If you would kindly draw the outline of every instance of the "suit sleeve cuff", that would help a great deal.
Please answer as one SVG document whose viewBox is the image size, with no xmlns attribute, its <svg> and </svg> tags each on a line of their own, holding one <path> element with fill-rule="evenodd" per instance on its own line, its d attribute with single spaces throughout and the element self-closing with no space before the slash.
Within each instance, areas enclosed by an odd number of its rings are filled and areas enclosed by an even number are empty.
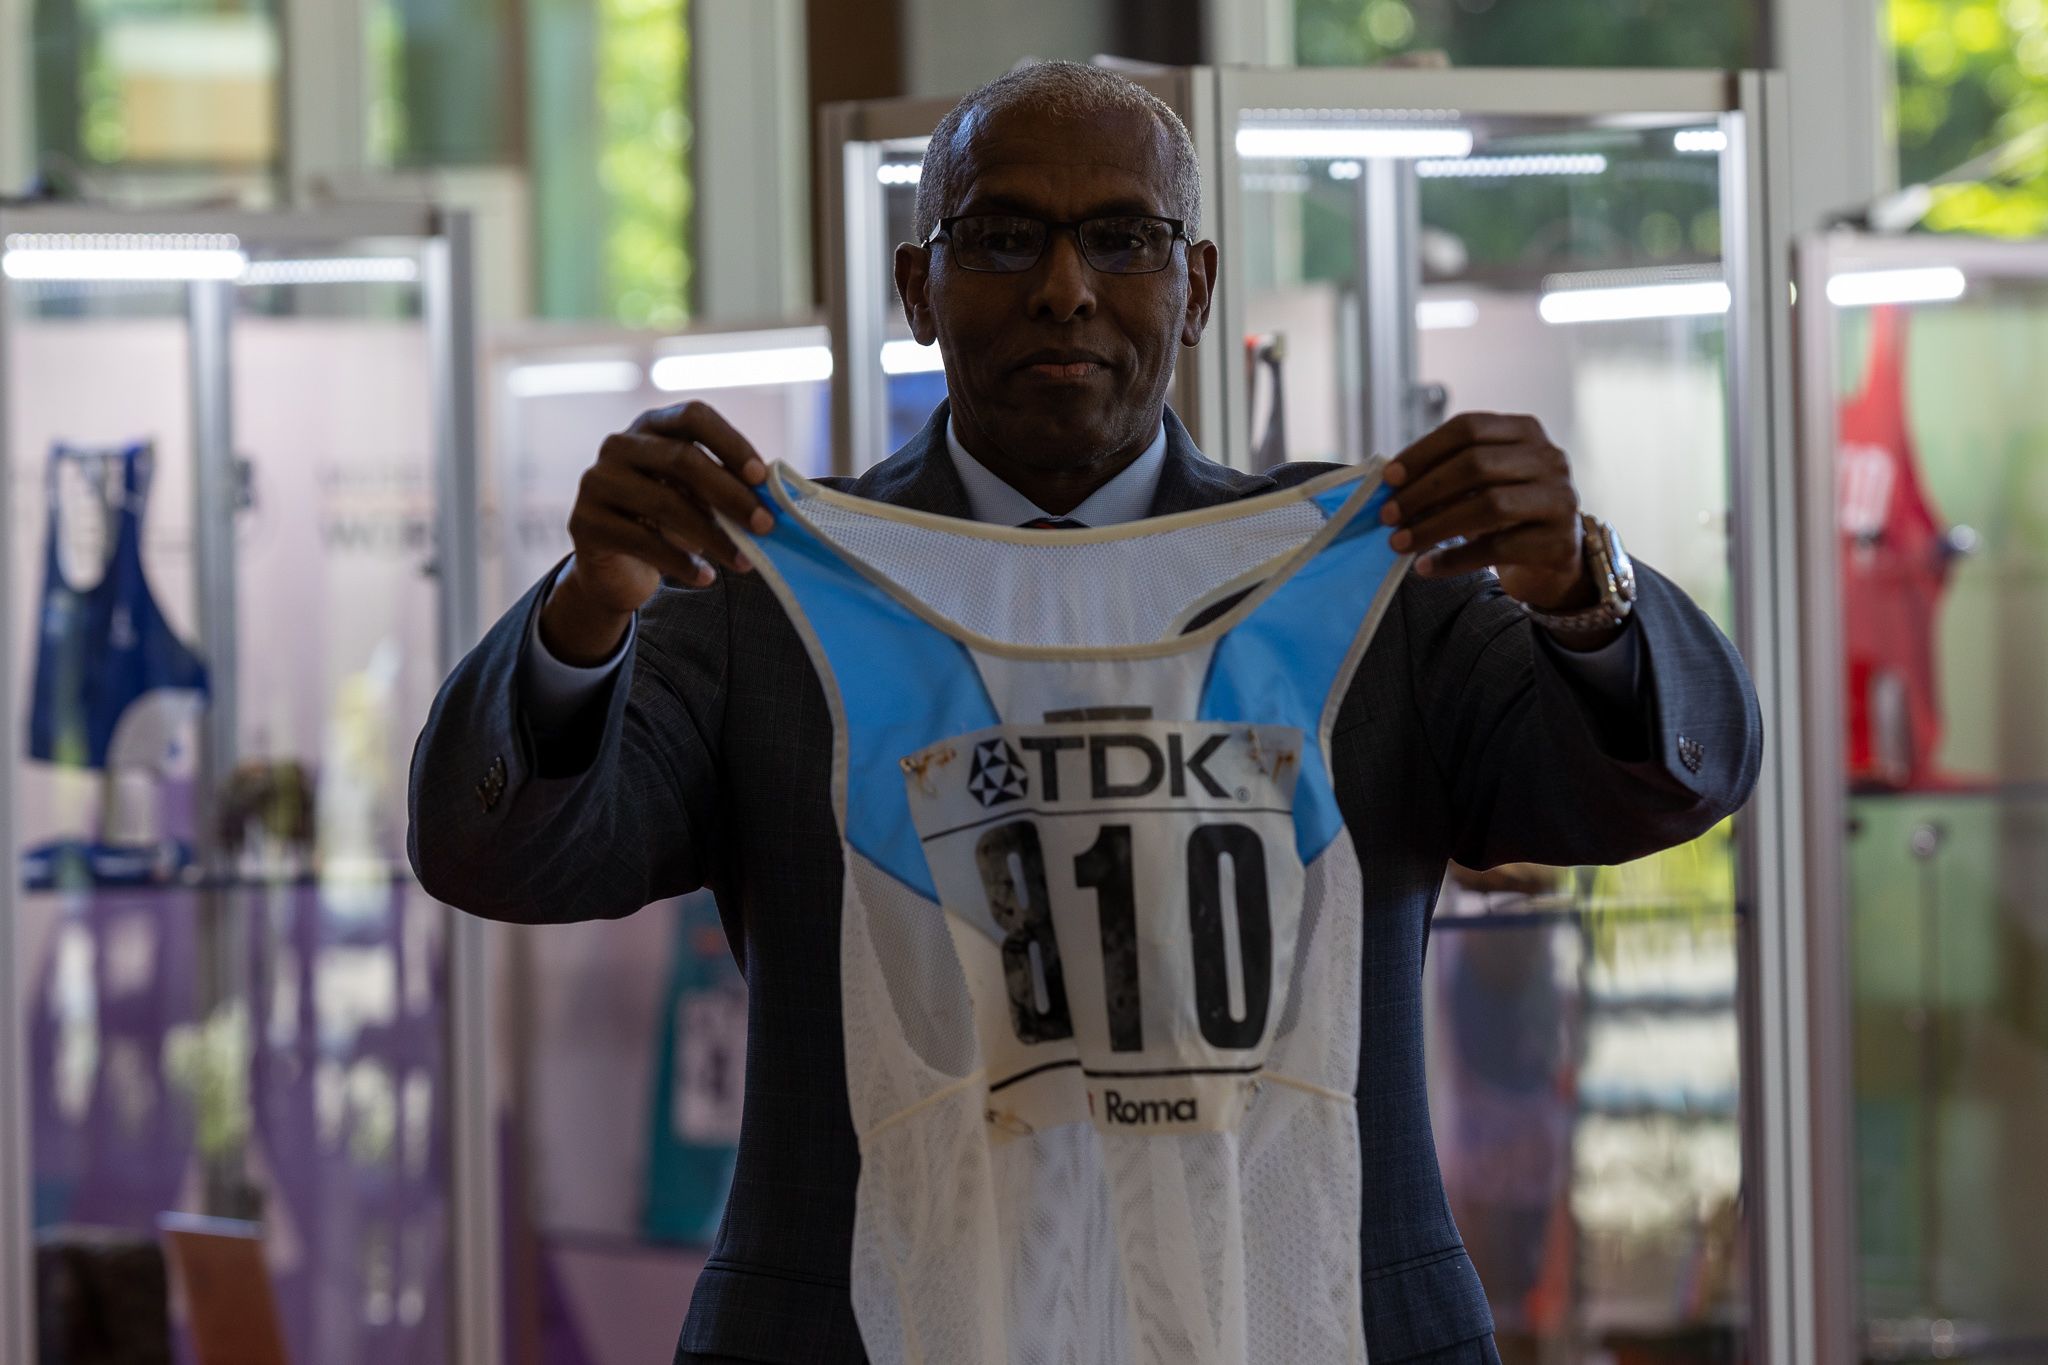
<svg viewBox="0 0 2048 1365">
<path fill-rule="evenodd" d="M 630 623 L 623 639 L 609 658 L 587 668 L 566 663 L 550 653 L 541 639 L 539 624 L 541 612 L 534 611 L 520 662 L 528 719 L 537 731 L 561 729 L 603 690 L 633 642 L 637 628 L 637 615 Z M 574 560 L 573 554 L 557 573 L 541 603 L 542 608 Z"/>
<path fill-rule="evenodd" d="M 1642 633 L 1632 613 L 1615 639 L 1595 650 L 1581 651 L 1565 648 L 1550 638 L 1548 632 L 1537 627 L 1548 653 L 1559 669 L 1595 699 L 1618 706 L 1633 706 L 1641 695 Z"/>
</svg>

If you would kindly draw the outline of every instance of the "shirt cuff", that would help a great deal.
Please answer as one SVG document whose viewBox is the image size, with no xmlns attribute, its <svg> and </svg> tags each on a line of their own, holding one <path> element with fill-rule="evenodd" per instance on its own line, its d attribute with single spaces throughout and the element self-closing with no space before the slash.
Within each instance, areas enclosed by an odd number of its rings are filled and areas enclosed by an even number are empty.
<svg viewBox="0 0 2048 1365">
<path fill-rule="evenodd" d="M 1615 639 L 1595 650 L 1581 651 L 1569 649 L 1550 639 L 1541 626 L 1536 627 L 1557 666 L 1598 699 L 1624 706 L 1635 704 L 1640 691 L 1642 643 L 1640 630 L 1632 613 Z"/>
<path fill-rule="evenodd" d="M 637 615 L 629 619 L 628 631 L 611 657 L 596 665 L 584 667 L 568 664 L 552 654 L 542 641 L 539 628 L 540 610 L 535 610 L 520 663 L 527 716 L 535 728 L 544 731 L 559 729 L 574 718 L 593 697 L 603 690 L 636 637 Z M 573 554 L 550 583 L 540 605 L 544 605 L 574 561 Z"/>
</svg>

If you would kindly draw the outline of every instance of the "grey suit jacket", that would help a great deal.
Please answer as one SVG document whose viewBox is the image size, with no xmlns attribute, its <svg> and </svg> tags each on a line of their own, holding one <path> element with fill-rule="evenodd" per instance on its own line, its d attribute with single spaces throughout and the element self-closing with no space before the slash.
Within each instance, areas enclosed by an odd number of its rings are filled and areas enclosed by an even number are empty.
<svg viewBox="0 0 2048 1365">
<path fill-rule="evenodd" d="M 446 680 L 419 738 L 411 770 L 409 851 L 422 886 L 447 904 L 494 919 L 534 924 L 626 915 L 653 901 L 711 886 L 750 992 L 743 1130 L 729 1208 L 683 1326 L 678 1355 L 846 1365 L 864 1359 L 847 1291 L 857 1154 L 845 1092 L 838 979 L 841 860 L 828 789 L 832 743 L 827 706 L 803 646 L 759 575 L 725 576 L 707 589 L 663 589 L 641 609 L 635 643 L 607 691 L 565 728 L 542 734 L 525 717 L 518 683 L 520 652 L 550 573 L 504 616 Z M 1744 802 L 1758 774 L 1762 726 L 1750 682 L 1732 645 L 1678 589 L 1639 565 L 1639 623 L 1648 675 L 1636 714 L 1602 713 L 1552 661 L 1549 644 L 1487 575 L 1404 582 L 1362 660 L 1334 727 L 1331 756 L 1341 810 L 1367 877 L 1364 1016 L 1358 1097 L 1368 1215 L 1361 1230 L 1366 1339 L 1375 1365 L 1446 1351 L 1492 1332 L 1486 1299 L 1446 1206 L 1424 1091 L 1421 969 L 1428 926 L 1448 858 L 1480 869 L 1514 859 L 1568 865 L 1626 861 L 1699 834 Z M 944 446 L 945 407 L 899 453 L 845 486 L 858 496 L 964 517 L 967 499 Z M 1169 412 L 1167 459 L 1152 511 L 1160 515 L 1239 499 L 1311 476 L 1327 466 L 1288 465 L 1254 476 L 1206 461 Z"/>
</svg>

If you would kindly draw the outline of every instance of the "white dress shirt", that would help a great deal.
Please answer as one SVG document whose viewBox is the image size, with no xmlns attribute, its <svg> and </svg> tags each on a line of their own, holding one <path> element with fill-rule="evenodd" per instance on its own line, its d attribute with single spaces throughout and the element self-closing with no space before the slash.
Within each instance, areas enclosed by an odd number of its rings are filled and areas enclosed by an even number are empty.
<svg viewBox="0 0 2048 1365">
<path fill-rule="evenodd" d="M 1152 442 L 1132 462 L 1063 517 L 1087 527 L 1109 527 L 1144 518 L 1149 512 L 1164 468 L 1166 437 L 1163 421 Z M 1053 517 L 984 466 L 961 446 L 949 417 L 945 438 L 951 459 L 965 489 L 972 519 L 985 524 L 1020 526 L 1037 519 Z"/>
<path fill-rule="evenodd" d="M 589 668 L 570 665 L 553 656 L 541 641 L 536 613 L 521 663 L 528 717 L 541 729 L 555 728 L 573 717 L 615 671 L 637 630 L 637 616 L 610 658 Z M 1089 528 L 1115 526 L 1147 516 L 1164 468 L 1166 437 L 1163 424 L 1151 444 L 1134 460 L 1065 516 Z M 972 519 L 986 524 L 1015 526 L 1051 516 L 980 463 L 959 442 L 949 418 L 946 434 L 947 448 L 965 490 Z M 1636 695 L 1639 682 L 1639 633 L 1631 622 L 1618 639 L 1597 650 L 1583 652 L 1554 647 L 1549 652 L 1559 664 L 1600 697 L 1627 705 Z M 556 584 L 573 563 L 573 555 L 555 579 Z"/>
</svg>

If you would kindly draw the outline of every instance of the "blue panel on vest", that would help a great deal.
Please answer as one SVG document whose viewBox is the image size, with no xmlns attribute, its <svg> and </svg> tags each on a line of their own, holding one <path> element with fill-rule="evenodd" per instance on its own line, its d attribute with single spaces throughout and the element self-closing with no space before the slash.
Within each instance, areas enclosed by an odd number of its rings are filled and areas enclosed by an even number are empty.
<svg viewBox="0 0 2048 1365">
<path fill-rule="evenodd" d="M 1310 864 L 1344 827 L 1320 744 L 1320 718 L 1375 595 L 1401 556 L 1388 544 L 1393 528 L 1379 524 L 1379 510 L 1392 493 L 1382 484 L 1326 546 L 1218 642 L 1205 685 L 1199 719 L 1292 725 L 1304 734 L 1304 754 L 1294 807 L 1298 851 L 1304 865 Z M 1354 483 L 1343 483 L 1312 499 L 1331 513 L 1357 491 Z"/>
<path fill-rule="evenodd" d="M 854 570 L 795 517 L 777 514 L 775 529 L 761 539 L 773 550 L 773 562 L 822 645 L 843 705 L 842 730 L 848 749 L 845 825 L 847 842 L 920 895 L 938 899 L 910 814 L 899 760 L 937 740 L 998 724 L 999 719 L 966 647 L 924 621 Z"/>
</svg>

